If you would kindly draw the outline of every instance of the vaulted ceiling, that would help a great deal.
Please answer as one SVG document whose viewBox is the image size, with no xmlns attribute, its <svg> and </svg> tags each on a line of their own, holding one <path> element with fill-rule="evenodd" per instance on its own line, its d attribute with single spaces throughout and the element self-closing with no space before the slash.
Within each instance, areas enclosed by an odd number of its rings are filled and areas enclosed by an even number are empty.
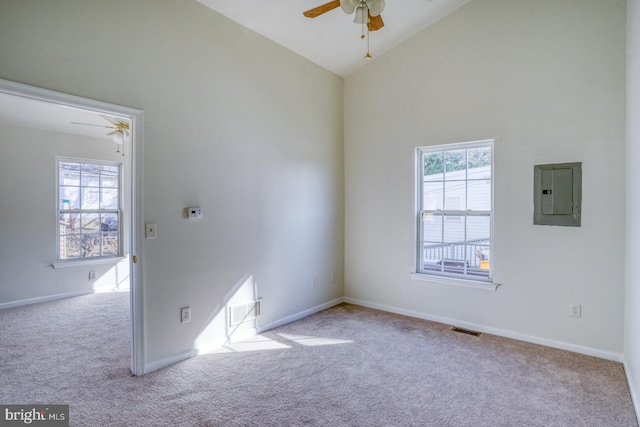
<svg viewBox="0 0 640 427">
<path fill-rule="evenodd" d="M 346 15 L 340 7 L 314 18 L 303 17 L 303 12 L 328 2 L 328 0 L 197 0 L 201 3 L 236 22 L 266 37 L 327 69 L 341 76 L 346 76 L 369 61 L 364 58 L 367 51 L 367 41 L 360 38 L 362 32 L 361 25 L 353 23 L 354 15 Z M 384 22 L 384 28 L 370 33 L 370 51 L 373 59 L 455 10 L 470 0 L 386 0 L 386 6 L 381 15 Z"/>
<path fill-rule="evenodd" d="M 341 76 L 347 75 L 370 61 L 364 58 L 367 49 L 366 40 L 361 40 L 361 25 L 353 23 L 354 16 L 345 14 L 340 7 L 334 9 L 313 19 L 303 16 L 303 12 L 321 5 L 330 0 L 196 0 L 201 3 L 327 69 Z M 110 129 L 104 129 L 105 121 L 96 113 L 6 94 L 0 94 L 0 122 L 24 126 L 109 139 L 106 134 Z M 383 28 L 370 34 L 370 49 L 373 59 L 455 10 L 470 0 L 386 0 L 386 6 L 381 15 L 385 24 Z M 78 125 L 71 122 L 85 123 L 90 125 Z"/>
</svg>

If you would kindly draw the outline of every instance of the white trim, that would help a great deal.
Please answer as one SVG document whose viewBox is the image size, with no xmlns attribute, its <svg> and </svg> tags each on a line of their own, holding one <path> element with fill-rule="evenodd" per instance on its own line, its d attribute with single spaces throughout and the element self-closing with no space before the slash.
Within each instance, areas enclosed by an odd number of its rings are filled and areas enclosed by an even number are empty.
<svg viewBox="0 0 640 427">
<path fill-rule="evenodd" d="M 131 221 L 129 229 L 130 253 L 131 261 L 129 262 L 131 282 L 130 303 L 131 308 L 132 332 L 131 351 L 132 355 L 131 368 L 133 375 L 141 375 L 146 372 L 144 327 L 144 300 L 143 296 L 144 286 L 143 268 L 144 256 L 144 249 L 142 235 L 144 228 L 144 215 L 143 196 L 144 183 L 143 179 L 144 173 L 144 130 L 143 123 L 144 115 L 143 111 L 139 111 L 135 114 L 130 116 L 132 123 L 132 132 L 131 136 L 132 146 L 131 154 L 130 201 Z M 135 255 L 137 259 L 137 263 L 132 262 Z"/>
<path fill-rule="evenodd" d="M 0 79 L 0 92 L 3 93 L 60 105 L 72 108 L 77 108 L 95 112 L 130 117 L 138 115 L 142 111 L 132 108 L 108 103 L 100 101 L 76 96 L 68 94 L 6 80 Z"/>
<path fill-rule="evenodd" d="M 230 342 L 235 342 L 284 325 L 303 318 L 315 313 L 345 302 L 343 297 L 333 300 L 285 317 L 256 328 L 252 328 L 245 331 L 239 336 L 223 338 L 214 342 L 209 343 L 199 348 L 193 348 L 165 358 L 152 362 L 146 364 L 145 374 L 161 369 L 196 356 L 209 353 L 221 347 Z"/>
<path fill-rule="evenodd" d="M 495 186 L 495 149 L 496 137 L 473 141 L 452 143 L 423 146 L 415 148 L 415 210 L 414 239 L 415 244 L 414 253 L 414 266 L 416 275 L 432 275 L 423 269 L 423 243 L 421 237 L 423 233 L 423 226 L 422 213 L 429 210 L 423 209 L 424 187 L 424 154 L 431 153 L 446 152 L 456 150 L 468 150 L 476 148 L 491 148 L 491 163 L 490 167 L 491 173 L 491 198 L 489 211 L 471 211 L 467 210 L 459 211 L 461 215 L 488 215 L 490 220 L 489 231 L 490 248 L 493 252 L 494 240 L 494 220 L 495 208 L 494 204 Z M 442 281 L 441 284 L 449 284 L 480 288 L 482 286 L 464 285 L 464 282 L 480 283 L 480 281 L 474 280 L 465 275 L 459 275 L 458 279 L 462 279 L 460 284 L 450 281 Z M 447 209 L 445 201 L 446 193 L 443 186 L 442 210 L 436 210 L 444 214 L 452 211 Z M 488 282 L 492 282 L 495 265 L 492 259 Z M 468 174 L 468 169 L 465 169 L 465 185 L 469 183 Z M 443 171 L 443 185 L 446 183 L 446 171 Z M 442 239 L 444 242 L 444 226 L 442 226 Z M 467 229 L 465 225 L 465 242 Z M 440 277 L 436 273 L 432 276 Z M 421 277 L 414 278 L 422 280 Z"/>
<path fill-rule="evenodd" d="M 207 343 L 207 344 L 195 347 L 194 346 L 194 350 L 197 356 L 214 352 L 214 351 L 219 349 L 230 342 L 230 338 L 225 337 Z M 253 331 L 256 331 L 256 328 L 252 328 Z M 251 336 L 252 336 L 257 334 L 255 333 Z M 249 338 L 250 336 L 248 336 L 245 338 Z"/>
<path fill-rule="evenodd" d="M 129 118 L 132 126 L 130 163 L 131 161 L 131 175 L 130 184 L 131 202 L 129 215 L 130 219 L 130 256 L 137 256 L 138 264 L 129 261 L 130 269 L 131 290 L 130 295 L 132 339 L 131 344 L 131 370 L 134 375 L 140 375 L 145 372 L 144 329 L 143 272 L 140 264 L 143 258 L 143 246 L 141 241 L 137 236 L 139 230 L 143 230 L 143 206 L 142 202 L 143 184 L 143 111 L 137 109 L 76 96 L 6 80 L 0 79 L 0 93 L 12 95 L 73 108 L 83 109 L 101 114 L 112 115 Z"/>
<path fill-rule="evenodd" d="M 174 355 L 152 362 L 146 364 L 145 368 L 146 368 L 143 374 L 147 374 L 183 361 L 191 358 L 197 355 L 196 349 L 190 349 Z"/>
<path fill-rule="evenodd" d="M 486 138 L 488 139 L 477 140 L 466 142 L 445 143 L 441 143 L 432 145 L 428 145 L 417 147 L 418 150 L 422 150 L 428 152 L 432 152 L 447 151 L 459 149 L 469 149 L 485 147 L 491 145 L 492 149 L 496 138 Z"/>
<path fill-rule="evenodd" d="M 436 284 L 457 286 L 478 289 L 489 291 L 496 291 L 500 285 L 496 283 L 487 281 L 480 281 L 468 280 L 460 278 L 421 273 L 417 273 L 411 272 L 410 276 L 412 279 L 424 281 Z"/>
<path fill-rule="evenodd" d="M 637 419 L 640 419 L 640 402 L 635 382 L 634 382 L 632 373 L 630 367 L 625 358 L 623 358 L 623 365 L 631 397 Z"/>
<path fill-rule="evenodd" d="M 33 298 L 9 302 L 0 304 L 0 309 L 5 309 L 46 302 L 52 301 L 86 295 L 94 293 L 91 289 L 87 291 L 78 291 Z"/>
<path fill-rule="evenodd" d="M 87 258 L 77 258 L 61 259 L 60 254 L 60 214 L 73 214 L 94 213 L 98 214 L 107 213 L 115 213 L 118 217 L 118 254 L 113 256 L 102 256 L 98 258 L 107 258 L 122 257 L 124 252 L 123 243 L 123 229 L 122 225 L 124 208 L 123 197 L 123 190 L 125 182 L 124 177 L 124 162 L 120 161 L 80 158 L 64 156 L 55 156 L 55 187 L 54 200 L 56 200 L 56 213 L 54 219 L 54 225 L 56 232 L 56 246 L 57 262 L 52 265 L 56 269 L 58 263 L 63 263 L 69 261 L 83 261 Z M 59 197 L 60 193 L 60 163 L 67 163 L 86 164 L 102 166 L 115 166 L 118 170 L 118 205 L 117 209 L 82 209 L 83 208 L 61 210 Z M 78 186 L 79 190 L 83 187 L 80 179 Z M 98 188 L 103 189 L 101 179 Z"/>
<path fill-rule="evenodd" d="M 342 303 L 345 302 L 344 296 L 330 301 L 288 316 L 283 318 L 258 327 L 258 334 L 284 325 L 301 319 L 310 315 L 329 308 Z"/>
<path fill-rule="evenodd" d="M 226 345 L 247 339 L 257 335 L 260 333 L 257 328 L 250 328 L 235 333 L 228 337 L 221 338 L 207 343 L 205 345 L 194 347 L 197 356 L 211 353 L 217 350 Z"/>
<path fill-rule="evenodd" d="M 489 334 L 531 343 L 581 354 L 617 362 L 623 362 L 623 354 L 573 344 L 529 335 L 523 334 L 513 331 L 481 325 L 476 323 L 457 320 L 399 308 L 349 297 L 344 297 L 344 302 L 365 307 L 372 308 L 397 314 L 418 318 L 435 322 L 477 331 Z"/>
<path fill-rule="evenodd" d="M 63 261 L 52 263 L 51 266 L 55 269 L 95 265 L 110 264 L 116 264 L 127 258 L 123 256 L 116 256 L 114 257 L 88 258 L 84 258 L 83 260 Z"/>
</svg>

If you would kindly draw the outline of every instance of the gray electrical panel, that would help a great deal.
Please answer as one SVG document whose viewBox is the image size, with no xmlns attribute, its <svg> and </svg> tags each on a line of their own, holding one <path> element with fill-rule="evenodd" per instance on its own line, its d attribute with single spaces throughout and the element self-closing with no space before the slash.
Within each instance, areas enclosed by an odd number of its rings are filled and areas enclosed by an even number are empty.
<svg viewBox="0 0 640 427">
<path fill-rule="evenodd" d="M 544 225 L 571 226 L 579 227 L 581 223 L 581 209 L 582 175 L 581 163 L 565 163 L 561 164 L 534 165 L 534 224 Z"/>
</svg>

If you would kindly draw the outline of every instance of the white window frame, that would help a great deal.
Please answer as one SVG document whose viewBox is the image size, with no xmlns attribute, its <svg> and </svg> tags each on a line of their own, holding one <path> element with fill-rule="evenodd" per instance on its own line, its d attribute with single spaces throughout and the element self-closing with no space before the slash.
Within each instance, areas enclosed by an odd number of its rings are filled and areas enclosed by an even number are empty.
<svg viewBox="0 0 640 427">
<path fill-rule="evenodd" d="M 467 286 L 495 290 L 498 285 L 493 282 L 494 253 L 493 248 L 494 241 L 493 236 L 494 204 L 494 162 L 495 152 L 493 139 L 420 147 L 416 148 L 416 204 L 415 257 L 415 272 L 411 274 L 414 279 L 434 281 L 440 283 Z M 443 204 L 442 209 L 423 209 L 424 187 L 424 154 L 478 148 L 482 147 L 491 148 L 491 170 L 490 174 L 491 180 L 491 190 L 490 210 L 486 211 L 460 210 L 447 210 Z M 489 230 L 490 265 L 488 273 L 488 277 L 478 276 L 467 274 L 466 265 L 461 273 L 428 270 L 424 268 L 422 241 L 424 234 L 422 217 L 433 213 L 444 215 L 457 215 L 462 221 L 465 217 L 474 216 L 489 216 Z M 443 201 L 448 197 L 443 189 Z M 465 186 L 470 180 L 465 175 Z M 466 240 L 466 225 L 465 227 L 465 242 Z M 446 222 L 446 216 L 442 219 Z"/>
<path fill-rule="evenodd" d="M 56 216 L 55 220 L 56 230 L 56 245 L 57 263 L 53 266 L 76 265 L 79 263 L 94 263 L 103 260 L 107 261 L 112 259 L 123 258 L 123 228 L 122 224 L 123 216 L 122 208 L 123 204 L 123 167 L 122 163 L 118 162 L 94 159 L 90 159 L 66 157 L 56 157 L 55 178 L 55 186 Z M 61 209 L 60 196 L 60 163 L 76 163 L 103 166 L 115 166 L 118 170 L 118 204 L 117 209 L 82 209 L 82 207 L 75 209 Z M 67 258 L 61 258 L 61 243 L 60 218 L 61 214 L 70 214 L 84 214 L 82 213 L 101 214 L 116 214 L 118 226 L 117 234 L 118 244 L 118 250 L 116 254 L 112 254 L 96 256 Z M 102 189 L 102 183 L 97 188 Z M 101 252 L 102 250 L 102 241 L 101 243 Z"/>
</svg>

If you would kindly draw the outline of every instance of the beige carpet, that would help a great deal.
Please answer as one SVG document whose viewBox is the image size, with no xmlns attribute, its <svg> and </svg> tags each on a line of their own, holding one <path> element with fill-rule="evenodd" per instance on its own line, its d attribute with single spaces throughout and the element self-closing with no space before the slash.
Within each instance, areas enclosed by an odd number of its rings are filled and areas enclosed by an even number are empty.
<svg viewBox="0 0 640 427">
<path fill-rule="evenodd" d="M 250 340 L 175 365 L 143 377 L 129 376 L 128 306 L 126 293 L 92 295 L 20 308 L 0 310 L 0 404 L 69 404 L 71 425 L 86 426 L 516 426 L 638 426 L 621 364 L 488 335 L 475 337 L 453 332 L 443 325 L 344 304 L 268 332 Z"/>
</svg>

